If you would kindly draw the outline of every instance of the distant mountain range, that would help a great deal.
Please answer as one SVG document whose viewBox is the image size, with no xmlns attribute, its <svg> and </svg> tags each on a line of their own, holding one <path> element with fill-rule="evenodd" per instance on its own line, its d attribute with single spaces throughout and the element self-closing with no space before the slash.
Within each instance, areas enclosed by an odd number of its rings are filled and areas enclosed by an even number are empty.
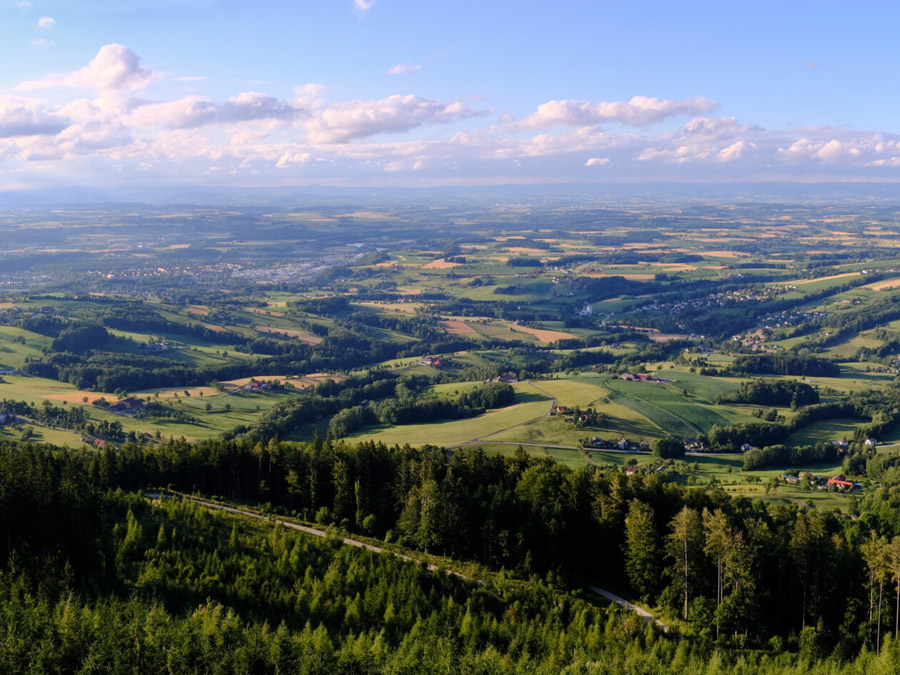
<svg viewBox="0 0 900 675">
<path fill-rule="evenodd" d="M 111 188 L 69 187 L 50 189 L 0 191 L 0 208 L 83 207 L 92 205 L 211 206 L 284 206 L 340 204 L 364 199 L 373 203 L 408 202 L 442 200 L 514 201 L 518 203 L 534 203 L 563 202 L 587 204 L 704 202 L 850 203 L 871 202 L 900 204 L 900 183 L 849 183 L 845 182 L 817 183 L 779 182 L 725 183 L 580 183 L 428 187 L 341 187 L 314 185 L 298 187 L 143 186 Z"/>
</svg>

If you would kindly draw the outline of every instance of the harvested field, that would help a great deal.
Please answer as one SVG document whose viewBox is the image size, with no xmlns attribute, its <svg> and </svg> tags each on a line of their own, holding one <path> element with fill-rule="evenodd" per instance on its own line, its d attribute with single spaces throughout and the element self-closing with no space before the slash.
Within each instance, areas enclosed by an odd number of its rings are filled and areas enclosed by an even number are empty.
<svg viewBox="0 0 900 675">
<path fill-rule="evenodd" d="M 546 250 L 524 247 L 508 247 L 506 250 L 513 253 L 517 253 L 539 255 L 546 253 Z"/>
<path fill-rule="evenodd" d="M 423 266 L 423 269 L 451 269 L 455 267 L 460 265 L 462 263 L 450 262 L 444 259 L 440 259 L 431 262 Z"/>
<path fill-rule="evenodd" d="M 143 390 L 135 393 L 133 395 L 150 400 L 158 394 L 160 399 L 181 398 L 185 396 L 185 391 L 189 392 L 191 397 L 213 397 L 222 395 L 223 393 L 211 387 L 199 387 L 177 388 L 173 387 L 171 388 L 164 388 Z M 108 396 L 106 400 L 110 400 Z"/>
<path fill-rule="evenodd" d="M 561 340 L 577 338 L 574 334 L 558 331 L 534 328 L 510 324 L 506 324 L 515 331 L 532 335 L 543 342 L 549 343 Z"/>
<path fill-rule="evenodd" d="M 207 316 L 211 311 L 209 307 L 204 305 L 189 305 L 187 309 L 188 313 L 200 316 Z"/>
<path fill-rule="evenodd" d="M 263 315 L 281 317 L 285 316 L 284 312 L 275 311 L 261 308 L 251 307 L 247 307 L 243 309 L 246 311 Z"/>
<path fill-rule="evenodd" d="M 750 254 L 745 252 L 739 251 L 715 250 L 709 251 L 702 251 L 701 255 L 710 257 L 731 259 L 750 256 Z"/>
<path fill-rule="evenodd" d="M 797 285 L 801 285 L 843 278 L 857 277 L 860 276 L 860 272 L 849 272 L 840 274 L 839 274 L 794 282 Z"/>
<path fill-rule="evenodd" d="M 262 375 L 231 380 L 223 381 L 221 383 L 227 392 L 232 392 L 249 383 L 253 380 L 268 382 L 279 381 L 284 383 L 288 383 L 297 388 L 302 389 L 316 386 L 328 379 L 338 382 L 347 378 L 343 375 L 331 375 L 323 373 L 316 373 L 300 377 L 281 375 L 283 376 Z"/>
<path fill-rule="evenodd" d="M 651 341 L 656 342 L 666 342 L 674 340 L 688 339 L 689 336 L 682 334 L 658 333 L 653 333 L 649 336 Z"/>
<path fill-rule="evenodd" d="M 259 325 L 255 327 L 256 331 L 261 333 L 276 334 L 297 339 L 303 342 L 314 345 L 320 344 L 323 338 L 301 331 L 276 328 Z"/>
<path fill-rule="evenodd" d="M 872 284 L 866 287 L 877 291 L 882 290 L 887 290 L 896 288 L 900 287 L 900 278 L 892 279 L 886 280 Z"/>
<path fill-rule="evenodd" d="M 440 323 L 446 327 L 448 334 L 459 335 L 478 334 L 470 325 L 463 321 L 457 320 L 441 320 Z"/>
</svg>

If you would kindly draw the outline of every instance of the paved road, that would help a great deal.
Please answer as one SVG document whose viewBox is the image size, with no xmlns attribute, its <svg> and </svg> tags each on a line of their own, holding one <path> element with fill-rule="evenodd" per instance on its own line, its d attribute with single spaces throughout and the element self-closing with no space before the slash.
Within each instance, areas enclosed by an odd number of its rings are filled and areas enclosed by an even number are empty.
<svg viewBox="0 0 900 675">
<path fill-rule="evenodd" d="M 275 518 L 271 518 L 264 515 L 227 506 L 192 497 L 180 496 L 181 499 L 193 502 L 212 510 L 217 510 L 248 518 L 269 522 L 319 537 L 329 537 L 328 533 L 322 530 Z M 656 618 L 647 611 L 608 591 L 594 585 L 587 586 L 591 592 L 631 611 L 648 621 L 652 621 L 666 633 L 669 629 L 668 625 Z M 416 560 L 410 557 L 350 538 L 341 538 L 342 543 L 346 545 L 364 549 L 377 553 L 388 554 L 405 561 L 418 564 Z M 158 493 L 145 493 L 145 497 L 150 499 L 177 498 Z M 470 580 L 467 576 L 451 571 L 446 572 L 465 580 Z M 434 565 L 428 565 L 427 570 L 432 571 L 439 569 Z M 484 583 L 476 580 L 478 584 Z"/>
</svg>

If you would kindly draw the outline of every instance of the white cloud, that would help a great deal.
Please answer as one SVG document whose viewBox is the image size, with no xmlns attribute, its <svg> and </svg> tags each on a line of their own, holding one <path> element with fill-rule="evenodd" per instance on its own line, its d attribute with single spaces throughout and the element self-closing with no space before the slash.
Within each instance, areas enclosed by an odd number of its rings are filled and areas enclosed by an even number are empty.
<svg viewBox="0 0 900 675">
<path fill-rule="evenodd" d="M 361 13 L 365 13 L 373 7 L 375 3 L 375 0 L 354 0 L 354 4 L 355 10 Z"/>
<path fill-rule="evenodd" d="M 295 152 L 285 151 L 276 163 L 274 167 L 281 169 L 292 166 L 305 164 L 309 161 L 311 154 L 307 152 Z"/>
<path fill-rule="evenodd" d="M 836 139 L 824 140 L 816 140 L 805 138 L 800 138 L 787 147 L 778 149 L 777 154 L 782 158 L 791 160 L 804 159 L 810 159 L 828 162 L 832 162 L 842 159 L 850 159 L 860 157 L 867 145 L 872 144 L 849 141 L 841 141 Z"/>
<path fill-rule="evenodd" d="M 43 29 L 48 29 L 53 28 L 56 24 L 55 20 L 51 17 L 40 17 L 37 22 L 37 27 Z"/>
<path fill-rule="evenodd" d="M 38 47 L 47 47 L 55 45 L 54 41 L 43 38 L 36 38 L 31 40 L 31 45 Z"/>
<path fill-rule="evenodd" d="M 141 58 L 125 46 L 115 43 L 103 46 L 87 66 L 68 74 L 55 74 L 36 81 L 24 82 L 17 86 L 17 90 L 32 90 L 58 87 L 108 89 L 128 89 L 133 90 L 143 88 L 152 81 L 159 78 L 160 74 L 141 64 Z"/>
<path fill-rule="evenodd" d="M 394 95 L 379 100 L 350 102 L 334 104 L 323 109 L 305 124 L 308 142 L 315 144 L 327 144 L 342 143 L 387 132 L 404 132 L 425 124 L 444 123 L 457 119 L 483 114 L 484 112 L 467 108 L 459 102 L 447 103 L 411 95 Z"/>
<path fill-rule="evenodd" d="M 0 138 L 5 138 L 41 135 L 56 135 L 68 126 L 68 120 L 54 113 L 46 111 L 39 102 L 18 97 L 0 96 Z"/>
<path fill-rule="evenodd" d="M 754 147 L 754 145 L 745 141 L 737 141 L 732 144 L 720 150 L 716 155 L 716 160 L 724 162 L 733 161 L 739 159 L 748 148 Z"/>
<path fill-rule="evenodd" d="M 417 64 L 413 65 L 405 63 L 400 63 L 388 70 L 386 74 L 391 75 L 403 75 L 413 73 L 421 70 L 421 65 Z"/>
<path fill-rule="evenodd" d="M 636 96 L 628 101 L 621 101 L 590 103 L 585 101 L 567 100 L 552 100 L 540 105 L 536 111 L 520 122 L 514 124 L 514 128 L 527 129 L 549 128 L 559 126 L 586 126 L 612 122 L 616 122 L 637 127 L 647 126 L 675 115 L 691 115 L 704 114 L 716 108 L 718 104 L 702 97 L 678 101 Z"/>
<path fill-rule="evenodd" d="M 143 104 L 136 105 L 127 122 L 132 126 L 148 128 L 159 127 L 170 129 L 185 129 L 214 124 L 230 124 L 258 120 L 286 120 L 305 114 L 303 110 L 272 97 L 256 92 L 244 92 L 233 97 L 224 103 L 218 104 L 210 99 L 202 96 L 192 96 L 168 102 Z"/>
<path fill-rule="evenodd" d="M 198 94 L 158 100 L 135 93 L 161 75 L 142 64 L 139 57 L 121 45 L 106 45 L 86 67 L 21 85 L 20 89 L 85 88 L 66 99 L 64 91 L 54 91 L 48 101 L 22 96 L 0 96 L 0 157 L 4 171 L 28 181 L 43 172 L 103 181 L 104 176 L 142 175 L 201 181 L 207 176 L 250 176 L 259 184 L 296 182 L 421 184 L 551 181 L 585 179 L 647 180 L 722 179 L 742 180 L 759 176 L 900 178 L 900 136 L 833 127 L 769 130 L 710 113 L 715 104 L 704 98 L 673 100 L 639 97 L 617 102 L 549 101 L 519 123 L 498 115 L 482 123 L 462 121 L 489 112 L 472 108 L 472 103 L 399 94 L 375 100 L 330 100 L 337 92 L 316 82 L 297 86 L 286 99 L 255 91 L 234 92 L 230 97 L 213 98 L 198 89 Z M 682 113 L 693 116 L 679 128 L 655 133 L 642 128 Z M 642 129 L 629 131 L 604 127 L 610 121 Z M 172 82 L 203 82 L 201 76 L 171 78 Z M 428 127 L 428 133 L 404 134 Z"/>
</svg>

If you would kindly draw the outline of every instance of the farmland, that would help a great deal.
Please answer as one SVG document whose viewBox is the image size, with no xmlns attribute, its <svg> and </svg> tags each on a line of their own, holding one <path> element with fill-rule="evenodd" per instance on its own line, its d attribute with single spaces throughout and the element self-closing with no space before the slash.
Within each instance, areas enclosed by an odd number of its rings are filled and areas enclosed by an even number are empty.
<svg viewBox="0 0 900 675">
<path fill-rule="evenodd" d="M 489 453 L 510 454 L 522 442 L 530 453 L 571 466 L 624 466 L 622 456 L 591 444 L 648 447 L 665 438 L 688 439 L 709 447 L 709 435 L 766 422 L 784 426 L 783 443 L 799 450 L 857 437 L 873 424 L 882 404 L 871 398 L 891 389 L 900 361 L 900 313 L 892 309 L 900 271 L 893 262 L 900 239 L 873 223 L 892 214 L 846 213 L 837 229 L 830 215 L 789 206 L 688 209 L 643 208 L 626 215 L 592 207 L 575 220 L 551 208 L 459 211 L 463 204 L 449 202 L 426 220 L 408 205 L 379 209 L 236 210 L 225 221 L 212 212 L 145 213 L 158 224 L 158 239 L 151 248 L 137 241 L 138 225 L 118 228 L 114 249 L 97 241 L 115 212 L 94 214 L 93 236 L 86 236 L 80 215 L 42 219 L 44 229 L 21 229 L 29 220 L 1 222 L 0 227 L 22 236 L 22 248 L 7 256 L 6 297 L 0 298 L 0 370 L 22 371 L 0 382 L 0 397 L 33 407 L 24 419 L 35 439 L 65 443 L 118 442 L 277 436 L 301 442 L 328 435 L 337 440 L 419 446 L 483 446 Z M 860 411 L 809 422 L 791 401 L 739 402 L 741 387 L 758 380 L 801 383 L 816 390 L 819 403 Z M 746 372 L 733 367 L 744 357 L 817 358 L 835 366 L 829 372 Z M 698 458 L 698 471 L 674 470 L 685 480 L 730 480 L 730 489 L 756 495 L 758 486 L 740 481 L 741 466 Z M 47 281 L 28 281 L 24 257 L 48 250 L 47 229 L 70 253 L 52 265 Z M 515 399 L 496 408 L 466 407 L 490 382 L 511 381 Z M 393 405 L 453 411 L 451 417 L 383 422 Z M 70 428 L 53 428 L 37 410 L 81 410 Z M 125 416 L 107 409 L 132 396 L 148 410 Z M 92 343 L 76 341 L 89 325 L 101 326 Z M 26 432 L 21 424 L 2 430 L 10 438 Z M 880 433 L 888 440 L 899 434 L 892 427 Z M 825 244 L 839 244 L 840 252 L 826 253 Z M 193 222 L 190 237 L 177 223 Z M 302 236 L 283 229 L 302 225 Z"/>
</svg>

